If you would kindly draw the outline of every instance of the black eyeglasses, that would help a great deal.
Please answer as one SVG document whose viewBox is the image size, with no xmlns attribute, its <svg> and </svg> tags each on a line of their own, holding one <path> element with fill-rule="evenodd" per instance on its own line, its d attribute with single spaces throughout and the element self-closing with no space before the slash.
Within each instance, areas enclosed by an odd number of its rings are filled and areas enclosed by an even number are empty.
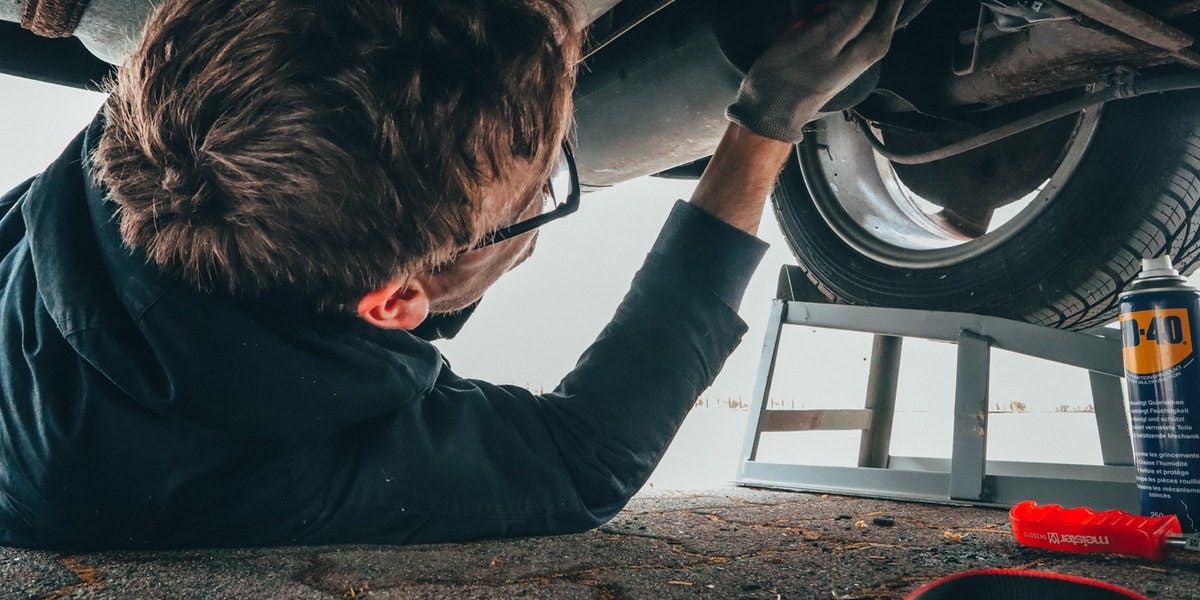
<svg viewBox="0 0 1200 600">
<path fill-rule="evenodd" d="M 579 206 L 581 192 L 576 164 L 569 144 L 564 141 L 559 159 L 544 189 L 543 212 L 533 217 L 502 228 L 491 233 L 478 243 L 471 250 L 479 249 L 529 232 L 550 222 L 575 212 Z"/>
</svg>

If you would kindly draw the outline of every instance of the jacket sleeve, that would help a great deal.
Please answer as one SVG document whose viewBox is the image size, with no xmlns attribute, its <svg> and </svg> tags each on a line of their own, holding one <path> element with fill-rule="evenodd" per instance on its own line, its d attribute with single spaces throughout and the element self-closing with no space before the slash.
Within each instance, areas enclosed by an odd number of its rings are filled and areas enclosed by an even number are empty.
<svg viewBox="0 0 1200 600">
<path fill-rule="evenodd" d="M 539 395 L 524 389 L 464 379 L 445 369 L 432 392 L 408 405 L 391 418 L 348 433 L 346 468 L 330 487 L 336 509 L 319 516 L 310 542 L 426 543 L 581 531 L 602 524 L 616 514 L 647 479 L 700 393 L 708 387 L 747 329 L 735 312 L 747 283 L 767 245 L 685 203 L 678 203 L 614 317 L 554 391 Z"/>
</svg>

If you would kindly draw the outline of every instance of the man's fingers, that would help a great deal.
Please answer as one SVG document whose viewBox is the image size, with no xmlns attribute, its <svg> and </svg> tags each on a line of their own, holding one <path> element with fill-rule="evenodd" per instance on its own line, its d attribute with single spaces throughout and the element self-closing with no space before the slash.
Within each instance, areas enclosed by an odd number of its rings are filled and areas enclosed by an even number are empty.
<svg viewBox="0 0 1200 600">
<path fill-rule="evenodd" d="M 881 0 L 871 21 L 864 27 L 860 37 L 880 36 L 889 41 L 896 28 L 898 18 L 904 4 L 904 0 Z"/>
<path fill-rule="evenodd" d="M 890 47 L 891 41 L 904 0 L 881 0 L 874 15 L 868 24 L 864 26 L 859 36 L 845 46 L 845 50 L 862 56 L 872 63 L 882 58 Z"/>
<path fill-rule="evenodd" d="M 790 51 L 795 52 L 802 48 L 814 57 L 821 56 L 832 58 L 840 54 L 844 46 L 855 38 L 871 19 L 879 0 L 835 0 L 826 5 L 827 9 L 811 15 L 807 20 L 798 21 L 796 27 L 791 27 L 775 41 L 774 46 L 784 52 Z M 794 14 L 803 14 L 807 12 L 796 8 L 794 3 L 793 8 Z"/>
<path fill-rule="evenodd" d="M 830 5 L 829 13 L 824 25 L 830 35 L 830 39 L 833 46 L 830 50 L 835 54 L 840 53 L 843 48 L 859 37 L 864 28 L 870 23 L 877 12 L 880 2 L 876 0 L 834 0 Z"/>
</svg>

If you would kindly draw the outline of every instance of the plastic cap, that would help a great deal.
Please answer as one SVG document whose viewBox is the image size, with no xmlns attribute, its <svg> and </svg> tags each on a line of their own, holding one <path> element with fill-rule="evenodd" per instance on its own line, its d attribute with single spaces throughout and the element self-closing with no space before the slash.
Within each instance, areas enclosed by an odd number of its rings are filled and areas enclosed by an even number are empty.
<svg viewBox="0 0 1200 600">
<path fill-rule="evenodd" d="M 1171 258 L 1168 254 L 1156 257 L 1142 259 L 1142 268 L 1141 277 L 1145 278 L 1158 277 L 1179 277 L 1179 273 L 1173 266 Z"/>
</svg>

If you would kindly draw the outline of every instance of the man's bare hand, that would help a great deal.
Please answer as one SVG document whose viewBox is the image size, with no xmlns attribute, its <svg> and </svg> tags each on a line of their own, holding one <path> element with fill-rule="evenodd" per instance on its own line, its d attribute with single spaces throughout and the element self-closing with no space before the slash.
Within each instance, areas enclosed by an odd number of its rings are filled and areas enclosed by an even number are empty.
<svg viewBox="0 0 1200 600">
<path fill-rule="evenodd" d="M 730 120 L 760 135 L 782 141 L 797 143 L 802 137 L 802 127 L 817 116 L 819 109 L 869 67 L 880 60 L 888 51 L 903 0 L 834 0 L 828 4 L 828 11 L 784 34 L 754 63 L 744 79 L 736 101 L 727 109 Z"/>
</svg>

